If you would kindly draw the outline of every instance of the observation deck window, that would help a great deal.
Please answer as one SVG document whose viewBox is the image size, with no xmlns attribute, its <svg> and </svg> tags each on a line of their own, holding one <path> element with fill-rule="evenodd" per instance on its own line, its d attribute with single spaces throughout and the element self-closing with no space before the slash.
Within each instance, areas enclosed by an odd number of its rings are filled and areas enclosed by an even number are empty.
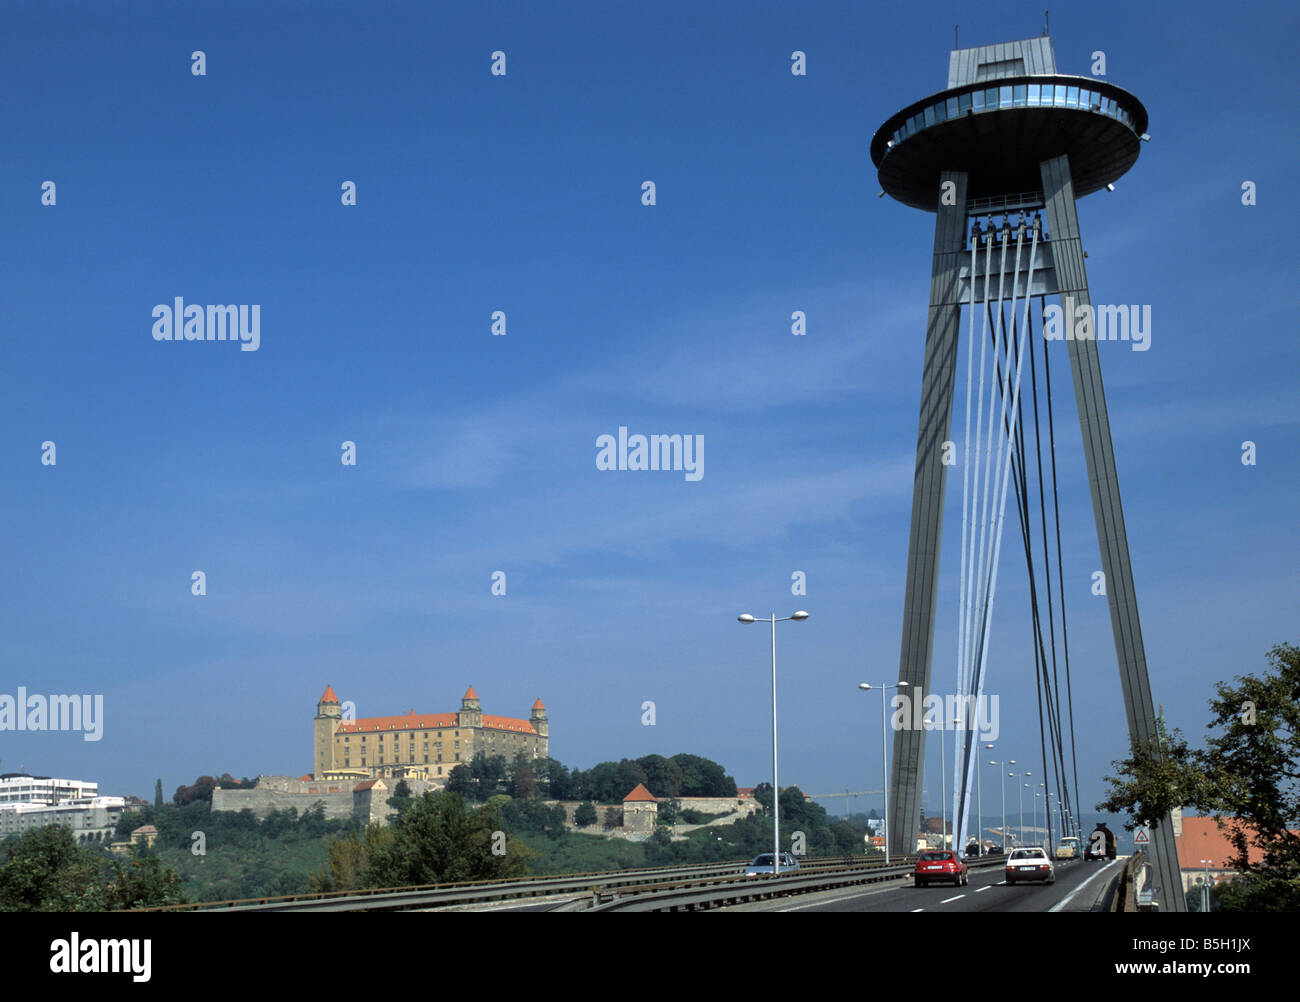
<svg viewBox="0 0 1300 1002">
<path fill-rule="evenodd" d="M 1024 107 L 1026 103 L 1026 85 L 1022 84 L 1014 86 L 1014 105 L 1017 107 Z"/>
<path fill-rule="evenodd" d="M 1027 95 L 1027 104 L 1030 106 L 1038 106 L 1040 102 L 1040 85 L 1033 84 L 1028 86 Z"/>
<path fill-rule="evenodd" d="M 1067 98 L 1066 103 L 1067 107 L 1073 107 L 1077 108 L 1079 104 L 1079 88 L 1076 86 L 1070 86 L 1067 91 Z"/>
<path fill-rule="evenodd" d="M 1066 85 L 1056 85 L 1054 88 L 1054 97 L 1053 104 L 1056 106 L 1065 106 L 1067 88 Z"/>
<path fill-rule="evenodd" d="M 1012 106 L 1012 86 L 1004 86 L 999 89 L 999 107 L 1004 108 Z"/>
</svg>

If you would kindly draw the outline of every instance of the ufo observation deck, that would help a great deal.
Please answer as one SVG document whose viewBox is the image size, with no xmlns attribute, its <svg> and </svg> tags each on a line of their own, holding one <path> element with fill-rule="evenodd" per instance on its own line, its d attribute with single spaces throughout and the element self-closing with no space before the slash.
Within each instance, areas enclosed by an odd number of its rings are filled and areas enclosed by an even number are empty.
<svg viewBox="0 0 1300 1002">
<path fill-rule="evenodd" d="M 1037 191 L 1041 187 L 1040 162 L 1063 154 L 1068 155 L 1076 198 L 1097 191 L 1121 177 L 1138 159 L 1141 138 L 1148 126 L 1147 111 L 1137 98 L 1121 88 L 1095 78 L 1053 74 L 1037 74 L 1001 78 L 950 88 L 910 105 L 888 119 L 874 134 L 870 150 L 882 190 L 906 205 L 933 212 L 938 208 L 940 171 L 962 171 L 968 174 L 968 199 L 994 198 L 1012 193 Z"/>
</svg>

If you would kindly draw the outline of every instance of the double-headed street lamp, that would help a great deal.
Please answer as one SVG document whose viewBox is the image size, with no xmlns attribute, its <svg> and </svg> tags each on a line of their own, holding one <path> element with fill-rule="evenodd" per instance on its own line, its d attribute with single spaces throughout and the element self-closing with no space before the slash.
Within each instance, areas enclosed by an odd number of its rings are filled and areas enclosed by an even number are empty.
<svg viewBox="0 0 1300 1002">
<path fill-rule="evenodd" d="M 1005 771 L 1007 765 L 1016 765 L 1016 760 L 999 761 L 993 760 L 988 764 L 1000 766 L 1001 774 L 1002 826 L 1001 833 L 1004 854 L 1010 852 L 1010 840 L 1007 825 L 1005 787 L 1005 778 L 1016 775 Z"/>
<path fill-rule="evenodd" d="M 859 684 L 859 689 L 866 691 L 879 690 L 882 694 L 882 788 L 884 792 L 884 822 L 883 826 L 885 834 L 885 865 L 889 864 L 890 851 L 888 791 L 889 787 L 887 771 L 886 714 L 887 690 L 891 688 L 901 688 L 908 687 L 909 683 L 901 680 L 893 684 L 876 686 L 865 683 Z"/>
<path fill-rule="evenodd" d="M 777 767 L 778 757 L 777 732 L 776 673 L 776 639 L 775 626 L 777 622 L 806 620 L 810 615 L 803 610 L 794 612 L 791 616 L 778 618 L 773 613 L 770 619 L 771 627 L 772 706 L 773 798 L 774 842 L 773 877 L 779 875 L 780 869 L 779 828 L 779 792 Z M 743 614 L 738 617 L 739 623 L 750 624 L 756 622 L 755 617 L 749 614 Z"/>
<path fill-rule="evenodd" d="M 976 842 L 979 855 L 983 855 L 982 822 L 982 769 L 980 760 L 977 756 L 977 825 Z M 992 743 L 984 743 L 982 748 L 991 750 L 996 746 Z"/>
</svg>

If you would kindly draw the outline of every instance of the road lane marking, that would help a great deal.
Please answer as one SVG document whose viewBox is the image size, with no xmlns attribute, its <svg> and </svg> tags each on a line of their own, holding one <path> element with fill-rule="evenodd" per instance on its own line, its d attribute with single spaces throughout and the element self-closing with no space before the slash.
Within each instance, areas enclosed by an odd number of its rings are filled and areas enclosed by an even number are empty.
<svg viewBox="0 0 1300 1002">
<path fill-rule="evenodd" d="M 977 889 L 974 893 L 978 893 L 990 889 L 992 885 L 987 885 Z"/>
<path fill-rule="evenodd" d="M 958 900 L 966 895 L 960 894 L 953 897 L 944 900 L 939 903 L 944 904 L 954 901 Z"/>
<path fill-rule="evenodd" d="M 916 909 L 912 910 L 912 913 L 922 912 L 925 909 L 921 908 Z"/>
<path fill-rule="evenodd" d="M 1120 861 L 1118 859 L 1108 863 L 1097 872 L 1082 883 L 1063 899 L 1047 911 L 1051 913 L 1060 911 L 1077 895 L 1086 887 Z"/>
</svg>

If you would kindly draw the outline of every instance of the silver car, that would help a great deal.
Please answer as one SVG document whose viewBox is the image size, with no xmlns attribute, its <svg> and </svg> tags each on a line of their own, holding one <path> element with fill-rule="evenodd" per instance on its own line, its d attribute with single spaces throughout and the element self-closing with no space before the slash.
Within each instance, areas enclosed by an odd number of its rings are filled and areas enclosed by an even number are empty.
<svg viewBox="0 0 1300 1002">
<path fill-rule="evenodd" d="M 774 855 L 770 853 L 757 855 L 745 871 L 745 877 L 772 876 L 774 872 Z M 780 857 L 780 873 L 792 872 L 799 870 L 799 863 L 797 858 L 789 852 L 781 852 Z"/>
</svg>

